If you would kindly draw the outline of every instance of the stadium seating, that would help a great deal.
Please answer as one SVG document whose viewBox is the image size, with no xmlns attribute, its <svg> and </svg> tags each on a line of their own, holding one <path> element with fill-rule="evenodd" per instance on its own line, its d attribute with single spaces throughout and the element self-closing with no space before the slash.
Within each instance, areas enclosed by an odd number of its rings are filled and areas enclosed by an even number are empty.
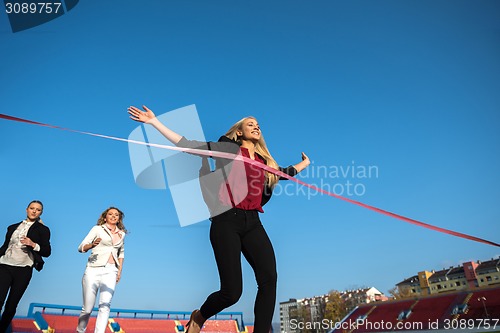
<svg viewBox="0 0 500 333">
<path fill-rule="evenodd" d="M 499 319 L 500 317 L 500 288 L 492 289 L 479 291 L 475 291 L 470 298 L 467 303 L 467 309 L 466 313 L 460 315 L 460 318 L 473 319 L 483 319 L 487 318 L 492 319 L 492 318 Z"/>
<path fill-rule="evenodd" d="M 176 324 L 175 320 L 158 319 L 134 318 L 123 318 L 115 317 L 114 321 L 118 323 L 123 331 L 126 333 L 138 333 L 142 332 L 146 333 L 149 332 L 176 333 Z"/>
<path fill-rule="evenodd" d="M 446 329 L 445 324 L 449 324 L 454 319 L 494 319 L 489 324 L 497 323 L 500 318 L 500 287 L 496 288 L 455 292 L 416 298 L 412 298 L 383 302 L 377 302 L 361 305 L 351 312 L 344 320 L 345 326 L 339 325 L 330 332 L 354 333 L 373 332 L 400 331 L 406 330 L 410 331 Z M 386 325 L 368 325 L 371 323 L 383 323 Z M 362 321 L 366 321 L 356 326 L 351 324 Z M 397 324 L 404 324 L 398 328 Z"/>
<path fill-rule="evenodd" d="M 438 327 L 443 327 L 443 321 L 446 319 L 452 319 L 452 311 L 455 305 L 462 303 L 467 294 L 465 293 L 457 293 L 459 294 L 440 295 L 423 298 L 418 299 L 418 300 L 411 309 L 411 313 L 405 322 L 421 323 L 423 329 L 430 329 L 431 323 L 438 323 Z"/>
<path fill-rule="evenodd" d="M 78 315 L 64 315 L 50 314 L 44 313 L 43 316 L 48 323 L 50 327 L 54 328 L 56 331 L 56 333 L 75 333 L 78 322 Z M 87 332 L 94 332 L 96 317 L 90 317 L 90 319 L 87 328 Z M 105 332 L 108 333 L 112 333 L 108 326 Z"/>
<path fill-rule="evenodd" d="M 16 319 L 12 321 L 12 332 L 34 333 L 39 333 L 42 331 L 38 329 L 34 323 L 34 319 L 30 318 L 16 318 Z"/>
<path fill-rule="evenodd" d="M 204 325 L 202 329 L 202 332 L 209 333 L 239 333 L 238 326 L 235 320 L 208 320 Z"/>
<path fill-rule="evenodd" d="M 347 330 L 342 328 L 332 331 L 350 333 L 379 332 L 387 331 L 388 325 L 393 328 L 402 323 L 407 325 L 396 330 L 428 330 L 443 329 L 443 322 L 455 319 L 500 319 L 500 287 L 488 289 L 455 292 L 416 298 L 410 298 L 384 302 L 374 302 L 358 306 L 345 318 L 344 322 L 352 325 Z M 189 313 L 173 312 L 154 313 L 142 310 L 119 310 L 111 314 L 110 319 L 121 333 L 185 333 L 185 327 Z M 78 307 L 62 307 L 34 303 L 41 311 L 30 311 L 28 318 L 14 318 L 12 325 L 12 333 L 43 333 L 34 323 L 36 318 L 52 328 L 58 333 L 74 333 L 78 322 Z M 245 326 L 244 330 L 240 332 L 238 322 L 233 315 L 229 314 L 225 319 L 216 318 L 207 321 L 202 329 L 202 333 L 249 333 L 253 332 L 253 326 Z M 96 317 L 91 316 L 87 330 L 91 333 L 94 329 Z M 369 325 L 384 322 L 386 326 Z M 113 333 L 108 326 L 105 333 Z M 421 323 L 420 327 L 410 324 Z M 430 323 L 439 324 L 432 327 Z"/>
<path fill-rule="evenodd" d="M 134 318 L 114 316 L 109 318 L 112 322 L 118 324 L 120 332 L 127 333 L 181 333 L 185 332 L 185 326 L 189 320 L 186 319 L 182 320 L 168 319 Z M 76 329 L 79 315 L 75 314 L 68 315 L 66 314 L 40 313 L 51 328 L 55 328 L 56 333 L 74 333 Z M 239 333 L 238 324 L 236 320 L 232 319 L 215 319 L 213 320 L 208 320 L 203 327 L 202 332 L 207 333 Z M 13 322 L 13 333 L 41 333 L 42 331 L 37 328 L 32 318 L 15 318 Z M 95 326 L 96 316 L 91 316 L 89 322 L 86 332 L 93 332 Z M 108 325 L 106 329 L 106 333 L 113 333 Z M 254 331 L 252 327 L 248 332 Z"/>
<path fill-rule="evenodd" d="M 359 326 L 360 327 L 352 332 L 372 332 L 377 331 L 378 323 L 384 322 L 389 324 L 388 325 L 394 326 L 398 321 L 398 317 L 402 311 L 407 310 L 415 303 L 414 298 L 410 300 L 406 300 L 390 302 L 380 302 L 377 306 L 373 308 L 374 303 L 366 306 L 370 308 L 370 312 L 365 319 L 364 324 Z M 357 322 L 358 317 L 352 319 Z"/>
</svg>

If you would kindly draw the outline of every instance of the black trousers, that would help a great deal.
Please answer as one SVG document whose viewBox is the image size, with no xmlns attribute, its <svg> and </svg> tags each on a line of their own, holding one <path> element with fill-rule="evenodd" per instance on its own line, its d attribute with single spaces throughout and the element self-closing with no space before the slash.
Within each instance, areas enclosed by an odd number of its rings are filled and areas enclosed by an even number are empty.
<svg viewBox="0 0 500 333">
<path fill-rule="evenodd" d="M 271 326 L 276 299 L 277 276 L 275 254 L 269 238 L 262 225 L 257 211 L 248 211 L 234 208 L 229 211 L 213 218 L 210 230 L 210 239 L 217 265 L 220 278 L 220 290 L 210 294 L 200 309 L 202 316 L 207 319 L 239 301 L 243 289 L 241 259 L 241 253 L 253 269 L 258 287 L 254 310 L 254 333 L 269 333 Z"/>
<path fill-rule="evenodd" d="M 28 286 L 32 276 L 33 269 L 29 266 L 22 267 L 0 264 L 0 309 L 5 305 L 0 321 L 0 333 L 5 333 L 16 313 L 17 306 Z M 5 303 L 6 297 L 7 301 Z"/>
</svg>

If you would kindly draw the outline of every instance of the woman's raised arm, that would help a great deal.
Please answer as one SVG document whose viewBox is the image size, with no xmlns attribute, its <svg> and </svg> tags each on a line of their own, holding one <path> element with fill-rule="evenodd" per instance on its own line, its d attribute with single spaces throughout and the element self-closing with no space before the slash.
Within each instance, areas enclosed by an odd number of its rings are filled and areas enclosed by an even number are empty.
<svg viewBox="0 0 500 333">
<path fill-rule="evenodd" d="M 181 140 L 182 136 L 168 128 L 157 119 L 155 115 L 150 109 L 145 106 L 143 106 L 144 111 L 131 105 L 128 109 L 128 113 L 130 114 L 130 118 L 135 121 L 140 122 L 151 125 L 155 128 L 167 139 L 174 144 L 177 144 Z"/>
</svg>

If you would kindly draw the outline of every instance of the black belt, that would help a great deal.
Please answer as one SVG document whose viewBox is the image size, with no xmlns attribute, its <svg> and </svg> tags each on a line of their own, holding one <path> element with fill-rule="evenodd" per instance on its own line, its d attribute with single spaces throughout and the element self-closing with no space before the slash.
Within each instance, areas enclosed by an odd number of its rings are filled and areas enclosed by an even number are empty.
<svg viewBox="0 0 500 333">
<path fill-rule="evenodd" d="M 215 218 L 220 217 L 234 216 L 238 216 L 252 218 L 258 218 L 259 216 L 259 211 L 255 210 L 246 210 L 234 207 L 230 208 L 226 211 L 216 216 L 215 217 Z"/>
</svg>

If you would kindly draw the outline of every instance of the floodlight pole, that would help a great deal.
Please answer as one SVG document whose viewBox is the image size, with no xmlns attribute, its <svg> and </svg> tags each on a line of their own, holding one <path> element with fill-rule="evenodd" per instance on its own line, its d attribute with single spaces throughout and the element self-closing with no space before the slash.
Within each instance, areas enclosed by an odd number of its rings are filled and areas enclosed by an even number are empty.
<svg viewBox="0 0 500 333">
<path fill-rule="evenodd" d="M 484 296 L 482 297 L 478 297 L 478 299 L 477 300 L 482 302 L 486 316 L 487 319 L 489 319 L 489 317 L 485 303 L 486 298 Z"/>
</svg>

